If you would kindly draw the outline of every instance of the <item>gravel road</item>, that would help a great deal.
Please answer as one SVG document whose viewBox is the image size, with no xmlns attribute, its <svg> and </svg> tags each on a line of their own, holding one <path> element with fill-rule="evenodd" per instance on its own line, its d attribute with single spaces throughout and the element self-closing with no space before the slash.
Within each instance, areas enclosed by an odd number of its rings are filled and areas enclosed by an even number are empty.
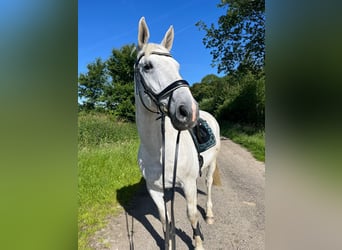
<svg viewBox="0 0 342 250">
<path fill-rule="evenodd" d="M 254 159 L 250 153 L 240 146 L 223 137 L 221 143 L 221 149 L 218 159 L 218 165 L 221 181 L 221 186 L 213 186 L 213 210 L 215 218 L 214 224 L 210 225 L 206 224 L 204 218 L 204 212 L 206 201 L 205 172 L 198 182 L 198 209 L 201 215 L 200 222 L 204 239 L 203 247 L 207 250 L 218 250 L 222 249 L 235 250 L 260 250 L 265 248 L 265 208 L 264 204 L 265 198 L 265 164 Z M 127 250 L 125 249 L 143 250 L 164 249 L 163 233 L 157 210 L 144 187 L 138 193 L 130 207 L 126 207 L 120 215 L 109 219 L 107 227 L 96 233 L 91 242 L 92 249 Z M 186 205 L 181 191 L 176 193 L 175 200 L 176 236 L 177 250 L 193 249 L 192 230 L 186 215 Z"/>
</svg>

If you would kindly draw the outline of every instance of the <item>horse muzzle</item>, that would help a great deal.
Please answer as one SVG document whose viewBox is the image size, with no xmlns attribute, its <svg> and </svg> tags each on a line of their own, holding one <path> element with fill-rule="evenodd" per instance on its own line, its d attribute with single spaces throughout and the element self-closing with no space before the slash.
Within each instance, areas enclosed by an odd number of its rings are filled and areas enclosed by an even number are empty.
<svg viewBox="0 0 342 250">
<path fill-rule="evenodd" d="M 170 111 L 170 117 L 173 127 L 178 130 L 185 130 L 193 128 L 196 124 L 199 116 L 199 112 L 198 103 L 194 100 L 192 96 L 191 95 L 191 100 L 187 99 L 187 101 L 182 100 L 174 103 L 174 107 L 173 108 L 171 104 Z"/>
</svg>

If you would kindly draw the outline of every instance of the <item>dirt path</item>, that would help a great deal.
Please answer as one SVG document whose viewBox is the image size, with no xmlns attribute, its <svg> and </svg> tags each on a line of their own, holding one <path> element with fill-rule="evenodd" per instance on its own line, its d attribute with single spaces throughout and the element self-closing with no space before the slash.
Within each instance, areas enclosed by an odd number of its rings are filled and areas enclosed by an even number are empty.
<svg viewBox="0 0 342 250">
<path fill-rule="evenodd" d="M 206 200 L 206 190 L 204 176 L 198 181 L 198 208 L 202 216 L 200 220 L 202 231 L 204 235 L 204 246 L 206 250 L 231 249 L 261 250 L 265 248 L 265 209 L 264 205 L 265 169 L 264 163 L 258 162 L 242 147 L 224 138 L 221 142 L 221 151 L 218 159 L 218 163 L 222 185 L 213 187 L 213 209 L 215 217 L 215 223 L 208 226 L 203 218 Z M 163 235 L 156 208 L 146 190 L 141 189 L 130 208 L 125 208 L 124 212 L 115 218 L 111 218 L 107 227 L 96 233 L 92 241 L 92 248 L 97 249 L 125 250 L 130 248 L 129 232 L 133 230 L 133 237 L 130 242 L 134 245 L 134 250 L 142 250 L 163 249 Z M 178 250 L 193 249 L 192 240 L 192 230 L 186 216 L 186 207 L 184 197 L 178 192 L 175 198 L 175 213 L 177 233 L 176 241 Z"/>
</svg>

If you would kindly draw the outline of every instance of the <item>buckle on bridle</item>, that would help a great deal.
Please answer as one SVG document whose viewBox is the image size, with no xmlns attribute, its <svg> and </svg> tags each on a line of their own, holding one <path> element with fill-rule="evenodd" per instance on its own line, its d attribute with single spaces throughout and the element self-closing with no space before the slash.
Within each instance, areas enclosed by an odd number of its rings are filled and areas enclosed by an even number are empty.
<svg viewBox="0 0 342 250">
<path fill-rule="evenodd" d="M 160 103 L 159 108 L 161 111 L 162 112 L 166 114 L 168 113 L 168 105 L 167 105 L 164 103 Z"/>
</svg>

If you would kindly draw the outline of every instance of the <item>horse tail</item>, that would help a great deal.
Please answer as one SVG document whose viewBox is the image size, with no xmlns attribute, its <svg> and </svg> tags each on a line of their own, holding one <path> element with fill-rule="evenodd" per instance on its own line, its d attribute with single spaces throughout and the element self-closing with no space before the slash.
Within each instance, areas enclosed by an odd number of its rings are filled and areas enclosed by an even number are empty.
<svg viewBox="0 0 342 250">
<path fill-rule="evenodd" d="M 213 185 L 217 186 L 221 186 L 222 185 L 219 171 L 217 163 L 216 164 L 215 169 L 213 175 Z"/>
</svg>

